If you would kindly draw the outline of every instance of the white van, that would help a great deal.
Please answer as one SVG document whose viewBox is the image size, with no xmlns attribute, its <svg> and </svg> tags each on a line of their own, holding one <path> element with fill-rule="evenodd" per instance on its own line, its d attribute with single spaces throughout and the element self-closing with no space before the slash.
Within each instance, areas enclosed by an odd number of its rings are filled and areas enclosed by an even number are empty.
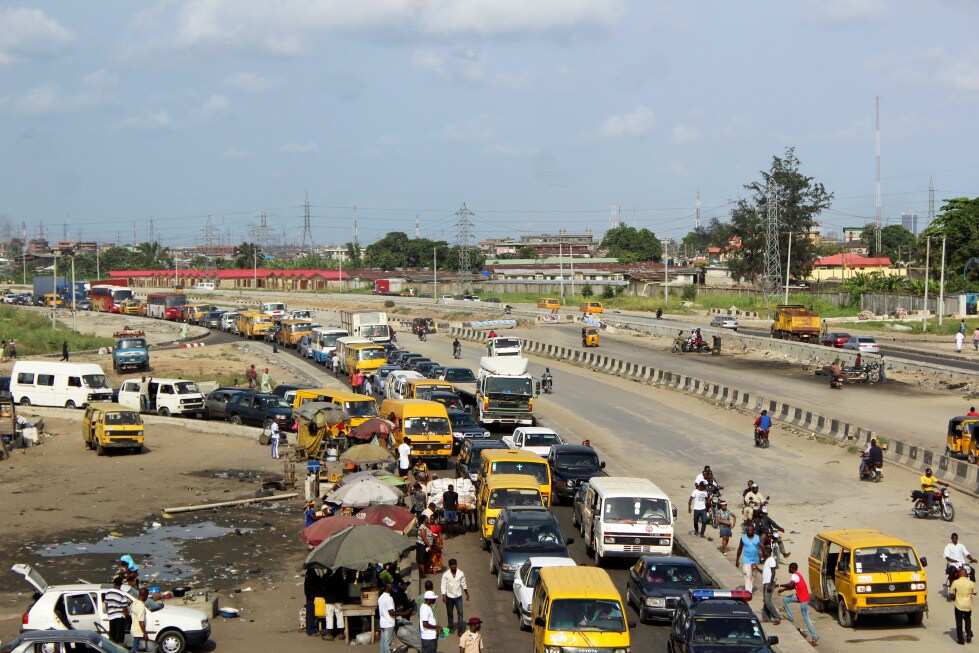
<svg viewBox="0 0 979 653">
<path fill-rule="evenodd" d="M 337 339 L 336 344 L 335 355 L 339 357 L 339 365 L 340 371 L 346 374 L 348 373 L 345 362 L 347 355 L 347 347 L 354 344 L 369 344 L 373 341 L 369 339 L 357 336 L 345 336 Z"/>
<path fill-rule="evenodd" d="M 587 549 L 591 551 L 596 565 L 600 565 L 606 557 L 625 557 L 636 558 L 644 554 L 672 555 L 675 513 L 668 496 L 649 479 L 618 477 L 595 477 L 590 479 L 581 510 L 581 530 Z"/>
<path fill-rule="evenodd" d="M 522 349 L 522 343 L 519 338 L 507 336 L 498 336 L 487 340 L 487 356 L 520 356 Z"/>
<path fill-rule="evenodd" d="M 396 370 L 389 373 L 385 380 L 384 395 L 386 399 L 400 400 L 406 399 L 407 383 L 410 379 L 421 379 L 426 378 L 421 373 L 410 370 Z"/>
<path fill-rule="evenodd" d="M 91 402 L 112 402 L 112 390 L 102 369 L 99 364 L 24 360 L 15 362 L 11 375 L 10 390 L 14 402 L 24 405 L 54 406 L 72 408 L 84 407 Z"/>
<path fill-rule="evenodd" d="M 195 382 L 187 380 L 158 378 L 150 377 L 149 382 L 148 406 L 141 406 L 139 378 L 124 380 L 118 394 L 118 403 L 138 411 L 154 413 L 164 416 L 173 415 L 185 415 L 203 417 L 205 397 Z"/>
<path fill-rule="evenodd" d="M 337 347 L 337 343 L 338 339 L 349 336 L 346 330 L 337 328 L 323 327 L 318 327 L 313 329 L 312 357 L 317 363 L 326 364 Z"/>
<path fill-rule="evenodd" d="M 285 316 L 287 308 L 285 303 L 277 302 L 266 302 L 261 305 L 261 312 L 266 315 L 270 316 L 275 320 L 280 320 Z"/>
<path fill-rule="evenodd" d="M 213 282 L 202 281 L 197 283 L 194 287 L 194 291 L 200 293 L 208 293 L 216 291 L 216 284 Z"/>
</svg>

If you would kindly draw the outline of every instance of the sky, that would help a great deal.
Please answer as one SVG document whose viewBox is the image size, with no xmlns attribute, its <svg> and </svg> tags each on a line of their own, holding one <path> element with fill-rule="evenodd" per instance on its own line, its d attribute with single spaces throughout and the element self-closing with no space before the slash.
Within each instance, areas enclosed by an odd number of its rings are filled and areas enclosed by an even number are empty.
<svg viewBox="0 0 979 653">
<path fill-rule="evenodd" d="M 301 241 L 305 198 L 309 198 L 313 242 L 321 244 L 351 241 L 355 215 L 361 243 L 396 229 L 454 242 L 458 209 L 465 203 L 473 211 L 476 238 L 588 229 L 601 236 L 618 205 L 621 221 L 679 238 L 694 226 L 694 201 L 699 191 L 703 218 L 723 217 L 773 155 L 795 146 L 805 173 L 824 183 L 837 199 L 820 220 L 826 232 L 872 221 L 874 214 L 874 97 L 881 97 L 883 215 L 892 224 L 907 210 L 927 215 L 929 178 L 933 176 L 938 207 L 944 197 L 977 195 L 979 126 L 979 50 L 974 37 L 979 5 L 971 0 L 797 0 L 793 2 L 661 2 L 652 0 L 237 0 L 100 0 L 96 2 L 0 2 L 0 218 L 35 237 L 42 222 L 47 237 L 126 242 L 154 236 L 168 246 L 200 241 L 209 219 L 215 241 L 233 244 L 247 238 L 265 211 L 273 240 Z"/>
</svg>

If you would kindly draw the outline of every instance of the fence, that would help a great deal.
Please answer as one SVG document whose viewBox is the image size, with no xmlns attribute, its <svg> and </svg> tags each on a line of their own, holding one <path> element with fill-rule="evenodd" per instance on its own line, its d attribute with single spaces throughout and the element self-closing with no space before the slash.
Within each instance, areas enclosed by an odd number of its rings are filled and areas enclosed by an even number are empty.
<svg viewBox="0 0 979 653">
<path fill-rule="evenodd" d="M 894 313 L 898 308 L 902 308 L 909 313 L 914 313 L 925 309 L 924 296 L 897 294 L 877 293 L 875 294 L 862 294 L 860 300 L 861 311 L 869 311 L 877 315 L 889 315 Z M 960 312 L 960 300 L 958 295 L 944 298 L 943 315 L 953 315 Z M 938 314 L 939 308 L 939 300 L 937 296 L 929 296 L 928 301 L 928 310 L 934 314 Z"/>
</svg>

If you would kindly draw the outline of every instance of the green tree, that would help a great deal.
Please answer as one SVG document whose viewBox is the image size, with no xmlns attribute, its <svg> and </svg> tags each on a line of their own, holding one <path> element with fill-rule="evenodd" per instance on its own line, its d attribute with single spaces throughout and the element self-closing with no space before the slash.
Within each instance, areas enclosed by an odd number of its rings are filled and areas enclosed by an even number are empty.
<svg viewBox="0 0 979 653">
<path fill-rule="evenodd" d="M 881 230 L 881 248 L 878 252 L 876 245 L 876 229 L 874 224 L 866 224 L 861 234 L 861 239 L 867 246 L 869 256 L 887 256 L 893 261 L 911 261 L 915 255 L 917 242 L 913 234 L 901 225 L 886 225 Z"/>
<path fill-rule="evenodd" d="M 687 251 L 697 254 L 704 254 L 709 246 L 723 247 L 727 245 L 730 238 L 734 233 L 731 225 L 716 218 L 712 218 L 710 222 L 705 226 L 698 227 L 691 231 L 680 242 Z"/>
<path fill-rule="evenodd" d="M 264 257 L 258 244 L 251 242 L 243 242 L 235 247 L 233 257 L 236 268 L 251 268 L 256 265 L 256 262 L 261 262 Z"/>
<path fill-rule="evenodd" d="M 932 238 L 930 264 L 932 275 L 938 275 L 940 267 L 941 239 L 945 237 L 946 263 L 945 271 L 947 289 L 959 290 L 974 286 L 979 276 L 979 197 L 973 198 L 960 197 L 946 200 L 935 219 L 920 236 L 919 249 L 923 250 L 925 238 Z"/>
<path fill-rule="evenodd" d="M 362 258 L 363 252 L 359 244 L 351 242 L 347 242 L 345 246 L 347 251 L 347 257 L 346 261 L 348 265 L 348 269 L 359 269 L 363 264 L 363 260 Z"/>
<path fill-rule="evenodd" d="M 789 235 L 793 234 L 791 275 L 799 278 L 809 274 L 816 255 L 816 249 L 809 238 L 804 236 L 814 229 L 816 215 L 831 206 L 833 194 L 825 189 L 823 184 L 800 172 L 800 162 L 793 148 L 787 148 L 783 156 L 773 156 L 770 170 L 760 171 L 761 179 L 748 183 L 744 187 L 752 195 L 747 199 L 740 199 L 732 212 L 731 225 L 734 232 L 742 238 L 742 248 L 732 256 L 729 266 L 735 278 L 753 280 L 764 273 L 764 259 L 767 235 L 766 223 L 768 206 L 767 186 L 770 180 L 776 183 L 780 190 L 779 199 L 780 253 L 786 253 Z"/>
<path fill-rule="evenodd" d="M 613 299 L 616 295 L 616 288 L 610 285 L 605 285 L 603 289 L 602 297 L 605 299 Z"/>
<path fill-rule="evenodd" d="M 591 297 L 595 294 L 592 287 L 589 283 L 583 286 L 580 292 L 581 296 L 586 298 Z"/>
<path fill-rule="evenodd" d="M 515 258 L 522 259 L 534 259 L 538 258 L 536 249 L 530 246 L 524 246 L 519 247 L 516 251 Z"/>
<path fill-rule="evenodd" d="M 150 269 L 157 269 L 166 267 L 170 267 L 171 256 L 169 250 L 158 242 L 143 242 L 136 245 L 135 258 L 139 266 Z"/>
<path fill-rule="evenodd" d="M 625 263 L 629 263 L 641 261 L 657 261 L 661 259 L 662 253 L 662 244 L 656 237 L 654 233 L 645 228 L 640 229 L 624 224 L 620 224 L 606 232 L 600 246 L 607 251 L 610 257 L 614 257 Z"/>
</svg>

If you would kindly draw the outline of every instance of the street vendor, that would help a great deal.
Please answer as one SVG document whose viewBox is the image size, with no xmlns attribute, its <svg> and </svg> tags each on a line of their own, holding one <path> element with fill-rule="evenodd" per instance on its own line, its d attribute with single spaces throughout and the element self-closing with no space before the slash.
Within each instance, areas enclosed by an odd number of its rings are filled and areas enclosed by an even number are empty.
<svg viewBox="0 0 979 653">
<path fill-rule="evenodd" d="M 412 470 L 412 475 L 415 481 L 424 485 L 428 483 L 431 479 L 431 475 L 428 469 L 427 464 L 420 460 L 417 460 Z"/>
</svg>

